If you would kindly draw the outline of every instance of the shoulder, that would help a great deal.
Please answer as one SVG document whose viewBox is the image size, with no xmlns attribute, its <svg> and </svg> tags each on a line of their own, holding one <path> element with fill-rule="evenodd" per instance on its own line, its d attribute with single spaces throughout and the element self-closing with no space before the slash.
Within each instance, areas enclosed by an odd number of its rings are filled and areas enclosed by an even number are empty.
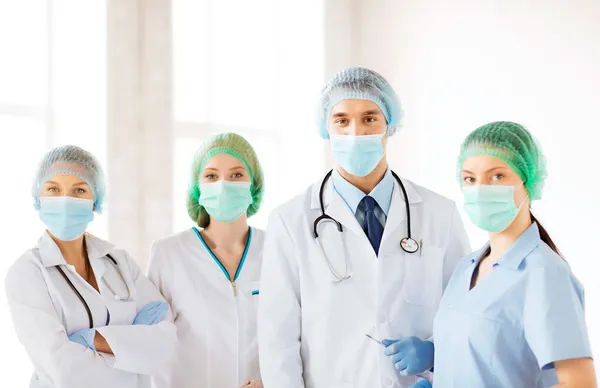
<svg viewBox="0 0 600 388">
<path fill-rule="evenodd" d="M 540 241 L 539 245 L 533 250 L 530 253 L 524 260 L 524 269 L 528 272 L 555 271 L 567 273 L 571 272 L 568 263 L 548 246 L 544 241 Z"/>
<path fill-rule="evenodd" d="M 524 261 L 524 269 L 531 284 L 538 284 L 546 289 L 564 290 L 567 287 L 573 289 L 582 299 L 584 290 L 582 285 L 572 272 L 568 263 L 545 243 L 541 241 L 540 245 L 527 256 Z"/>
<path fill-rule="evenodd" d="M 319 184 L 313 184 L 300 193 L 275 208 L 269 215 L 269 225 L 276 219 L 280 219 L 284 225 L 295 225 L 304 218 L 311 207 L 311 201 L 314 194 L 314 191 L 319 189 Z"/>
<path fill-rule="evenodd" d="M 445 209 L 452 210 L 456 207 L 455 202 L 447 197 L 427 188 L 426 188 L 411 181 L 406 179 L 402 179 L 402 181 L 407 183 L 412 186 L 414 190 L 418 195 L 423 202 L 424 202 L 425 206 Z"/>
<path fill-rule="evenodd" d="M 150 254 L 150 258 L 148 266 L 148 271 L 150 271 L 157 266 L 161 266 L 163 262 L 169 258 L 169 261 L 172 262 L 172 258 L 177 255 L 182 249 L 186 249 L 198 238 L 194 229 L 190 228 L 180 232 L 155 240 L 152 244 Z"/>
<path fill-rule="evenodd" d="M 182 244 L 186 244 L 197 239 L 197 235 L 193 228 L 190 228 L 171 235 L 155 240 L 152 244 L 152 251 L 159 251 L 170 250 L 179 246 Z"/>
<path fill-rule="evenodd" d="M 42 273 L 44 268 L 40 258 L 39 248 L 36 247 L 25 252 L 9 267 L 5 279 L 5 288 L 7 293 L 11 293 L 11 290 L 27 288 L 28 289 L 36 284 L 35 280 L 43 277 Z"/>
<path fill-rule="evenodd" d="M 283 219 L 288 217 L 305 213 L 307 209 L 309 209 L 314 190 L 318 190 L 317 184 L 313 184 L 308 187 L 304 190 L 290 199 L 284 202 L 273 210 L 272 214 L 274 213 L 279 214 Z"/>
<path fill-rule="evenodd" d="M 455 233 L 455 228 L 463 228 L 463 226 L 458 209 L 454 201 L 436 192 L 409 181 L 405 179 L 409 200 L 412 196 L 411 202 L 411 206 L 414 205 L 414 210 L 417 221 L 422 223 L 432 230 L 437 231 L 439 235 L 446 239 L 450 237 L 451 233 Z"/>
</svg>

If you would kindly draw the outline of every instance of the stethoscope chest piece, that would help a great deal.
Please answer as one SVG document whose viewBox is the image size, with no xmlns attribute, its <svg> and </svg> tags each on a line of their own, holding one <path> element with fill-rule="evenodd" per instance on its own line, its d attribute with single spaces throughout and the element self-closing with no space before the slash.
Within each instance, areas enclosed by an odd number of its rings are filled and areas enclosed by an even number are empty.
<svg viewBox="0 0 600 388">
<path fill-rule="evenodd" d="M 406 252 L 409 253 L 414 253 L 418 251 L 419 247 L 418 243 L 412 238 L 408 237 L 402 239 L 400 244 L 402 249 Z"/>
</svg>

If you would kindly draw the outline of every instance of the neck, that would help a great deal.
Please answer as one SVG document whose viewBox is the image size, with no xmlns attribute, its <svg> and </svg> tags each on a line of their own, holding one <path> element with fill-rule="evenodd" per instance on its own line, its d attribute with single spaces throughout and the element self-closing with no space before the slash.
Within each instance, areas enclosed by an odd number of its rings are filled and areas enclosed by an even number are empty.
<svg viewBox="0 0 600 388">
<path fill-rule="evenodd" d="M 344 179 L 363 192 L 363 193 L 367 194 L 371 193 L 376 186 L 383 178 L 387 170 L 387 161 L 385 155 L 382 159 L 372 172 L 365 176 L 364 177 L 360 177 L 350 174 L 338 165 L 336 167 L 337 170 Z"/>
<path fill-rule="evenodd" d="M 517 240 L 532 224 L 530 213 L 528 207 L 523 207 L 515 219 L 508 228 L 501 232 L 497 233 L 489 233 L 490 247 L 490 257 L 495 264 L 510 248 Z"/>
<path fill-rule="evenodd" d="M 249 228 L 246 215 L 243 215 L 235 221 L 225 223 L 217 221 L 211 217 L 209 225 L 201 232 L 211 241 L 214 248 L 220 248 L 222 247 L 227 248 L 236 247 L 240 245 L 245 246 L 248 238 Z"/>
<path fill-rule="evenodd" d="M 64 241 L 59 239 L 54 236 L 48 231 L 49 234 L 56 244 L 57 245 L 67 264 L 74 265 L 76 268 L 85 267 L 86 257 L 84 245 L 85 240 L 83 235 L 76 239 L 71 241 Z"/>
</svg>

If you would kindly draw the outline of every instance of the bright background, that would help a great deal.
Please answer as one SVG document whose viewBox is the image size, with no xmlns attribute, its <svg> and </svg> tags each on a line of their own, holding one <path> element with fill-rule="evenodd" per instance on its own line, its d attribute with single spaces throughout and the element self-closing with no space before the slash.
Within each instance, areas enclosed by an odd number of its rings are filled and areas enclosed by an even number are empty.
<svg viewBox="0 0 600 388">
<path fill-rule="evenodd" d="M 533 206 L 586 289 L 587 317 L 593 348 L 600 349 L 600 284 L 596 279 L 600 266 L 595 242 L 600 231 L 600 210 L 596 170 L 600 165 L 598 112 L 600 104 L 600 5 L 596 0 L 547 1 L 457 0 L 310 0 L 301 2 L 221 0 L 0 0 L 0 170 L 4 189 L 0 191 L 0 238 L 3 259 L 0 263 L 0 284 L 9 266 L 39 238 L 43 228 L 31 204 L 30 183 L 36 163 L 47 148 L 66 143 L 78 144 L 97 155 L 106 170 L 110 187 L 107 210 L 92 223 L 91 231 L 128 249 L 144 267 L 152 240 L 191 226 L 185 210 L 185 192 L 192 154 L 208 135 L 225 131 L 239 132 L 254 145 L 265 170 L 267 189 L 264 207 L 250 222 L 264 228 L 269 210 L 304 189 L 331 165 L 326 143 L 319 139 L 313 117 L 319 89 L 328 77 L 343 67 L 361 65 L 379 71 L 394 85 L 403 102 L 406 117 L 403 130 L 389 142 L 390 165 L 402 175 L 460 202 L 460 192 L 453 175 L 459 142 L 479 124 L 502 119 L 524 123 L 542 143 L 548 159 L 549 176 L 543 200 Z M 0 363 L 4 366 L 0 386 L 26 387 L 32 368 L 16 338 L 3 295 L 0 299 Z M 474 247 L 483 243 L 485 236 L 467 223 Z"/>
</svg>

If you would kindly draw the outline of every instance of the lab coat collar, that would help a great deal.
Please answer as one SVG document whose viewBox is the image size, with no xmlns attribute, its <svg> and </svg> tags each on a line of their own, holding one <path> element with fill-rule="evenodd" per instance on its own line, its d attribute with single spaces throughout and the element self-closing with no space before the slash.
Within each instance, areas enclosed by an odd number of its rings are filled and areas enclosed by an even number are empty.
<svg viewBox="0 0 600 388">
<path fill-rule="evenodd" d="M 114 245 L 106 241 L 92 235 L 88 233 L 86 233 L 85 241 L 86 240 L 88 256 L 93 270 L 96 277 L 98 279 L 102 278 L 106 270 L 106 260 L 109 260 L 106 255 L 114 250 Z"/>
<path fill-rule="evenodd" d="M 498 260 L 497 264 L 501 267 L 509 268 L 514 270 L 518 270 L 521 264 L 529 254 L 539 246 L 542 241 L 539 232 L 539 226 L 535 222 L 524 232 L 523 232 L 515 242 L 503 256 Z M 471 263 L 478 263 L 482 258 L 483 253 L 489 248 L 489 241 L 485 246 L 475 253 L 471 259 Z"/>
<path fill-rule="evenodd" d="M 40 239 L 39 239 L 37 247 L 38 247 L 42 263 L 44 267 L 48 267 L 60 265 L 66 265 L 66 262 L 60 250 L 56 244 L 47 231 L 46 231 Z"/>
<path fill-rule="evenodd" d="M 100 260 L 114 249 L 114 245 L 108 242 L 98 238 L 90 234 L 86 233 L 85 237 L 85 241 L 87 245 L 87 250 L 91 265 L 95 275 L 98 279 L 102 276 L 106 269 L 104 260 Z M 59 248 L 46 230 L 38 242 L 38 247 L 42 263 L 46 267 L 61 265 L 73 266 L 67 264 Z"/>
</svg>

